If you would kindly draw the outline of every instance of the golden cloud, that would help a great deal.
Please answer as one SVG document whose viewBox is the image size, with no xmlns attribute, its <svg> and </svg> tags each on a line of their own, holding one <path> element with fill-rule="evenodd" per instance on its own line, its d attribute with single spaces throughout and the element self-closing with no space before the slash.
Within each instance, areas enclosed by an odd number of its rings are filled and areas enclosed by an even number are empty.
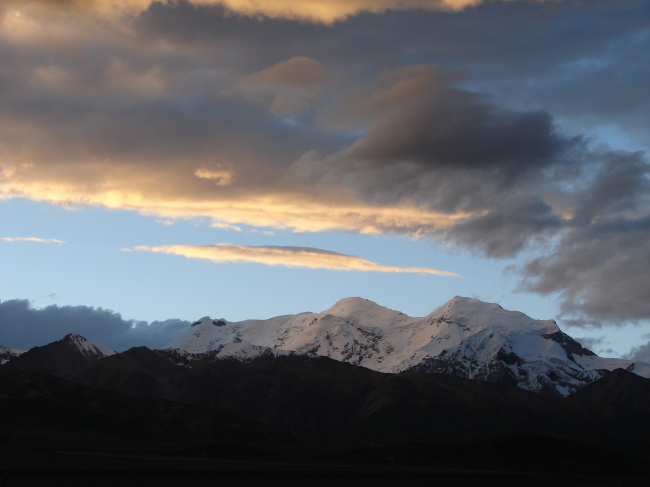
<svg viewBox="0 0 650 487">
<path fill-rule="evenodd" d="M 389 273 L 421 273 L 448 276 L 461 277 L 457 274 L 425 267 L 403 267 L 382 265 L 362 258 L 314 248 L 269 246 L 259 246 L 255 247 L 223 243 L 214 245 L 166 245 L 153 247 L 145 246 L 137 246 L 132 250 L 155 252 L 184 256 L 188 258 L 209 260 L 216 263 L 239 262 L 250 262 L 273 266 L 279 266 L 340 271 L 380 272 Z"/>
<path fill-rule="evenodd" d="M 235 178 L 234 172 L 217 169 L 217 170 L 202 168 L 196 170 L 194 174 L 197 178 L 204 179 L 209 179 L 214 180 L 217 186 L 226 186 L 231 185 Z"/>
<path fill-rule="evenodd" d="M 308 193 L 269 193 L 257 195 L 249 188 L 241 194 L 226 195 L 220 198 L 218 193 L 203 193 L 174 173 L 166 178 L 160 175 L 153 185 L 144 178 L 139 179 L 129 170 L 121 174 L 119 168 L 112 168 L 112 180 L 104 174 L 84 178 L 74 179 L 54 179 L 43 173 L 38 179 L 11 177 L 0 179 L 0 200 L 18 197 L 72 208 L 80 206 L 103 206 L 108 208 L 135 211 L 143 215 L 172 219 L 209 218 L 215 227 L 237 229 L 236 225 L 282 229 L 290 229 L 296 232 L 345 231 L 365 234 L 398 233 L 414 236 L 430 235 L 437 231 L 450 227 L 460 219 L 470 217 L 468 213 L 445 214 L 431 211 L 423 207 L 405 205 L 384 207 L 366 205 L 356 201 L 343 191 L 333 189 Z"/>
</svg>

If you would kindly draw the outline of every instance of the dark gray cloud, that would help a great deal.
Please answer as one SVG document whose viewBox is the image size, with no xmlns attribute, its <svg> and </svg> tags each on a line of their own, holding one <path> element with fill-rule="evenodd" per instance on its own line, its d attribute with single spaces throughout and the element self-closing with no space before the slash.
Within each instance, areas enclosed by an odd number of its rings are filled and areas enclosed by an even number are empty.
<svg viewBox="0 0 650 487">
<path fill-rule="evenodd" d="M 610 151 L 586 163 L 585 171 L 592 173 L 587 176 L 587 184 L 584 189 L 575 191 L 577 202 L 573 219 L 576 226 L 585 226 L 607 218 L 642 214 L 650 208 L 650 168 L 646 155 L 641 152 L 632 153 Z M 575 183 L 585 183 L 579 179 Z"/>
<path fill-rule="evenodd" d="M 434 212 L 471 212 L 471 216 L 458 220 L 456 224 L 437 233 L 441 239 L 478 250 L 490 257 L 512 256 L 526 247 L 533 240 L 553 236 L 566 225 L 565 219 L 544 198 L 544 191 L 566 192 L 558 186 L 558 180 L 581 177 L 580 166 L 592 159 L 581 139 L 561 136 L 548 113 L 505 110 L 486 103 L 479 95 L 449 86 L 459 73 L 442 73 L 438 67 L 421 65 L 383 73 L 373 85 L 353 89 L 348 97 L 326 109 L 322 117 L 324 123 L 338 130 L 364 130 L 363 135 L 348 148 L 326 159 L 326 164 L 307 164 L 320 184 L 350 187 L 361 200 L 383 205 L 408 204 L 425 205 Z"/>
<path fill-rule="evenodd" d="M 571 145 L 569 141 L 557 135 L 550 114 L 542 112 L 519 112 L 501 109 L 480 102 L 477 96 L 469 92 L 440 85 L 445 78 L 429 66 L 402 69 L 390 76 L 364 97 L 362 93 L 355 93 L 354 100 L 345 100 L 346 110 L 352 110 L 356 117 L 367 111 L 372 128 L 346 152 L 347 157 L 371 164 L 392 164 L 396 162 L 406 162 L 433 168 L 449 167 L 454 169 L 497 168 L 512 173 L 507 179 L 527 170 L 529 166 L 537 167 L 549 164 Z"/>
<path fill-rule="evenodd" d="M 558 233 L 566 224 L 560 216 L 547 204 L 539 197 L 532 195 L 520 195 L 504 202 L 497 206 L 490 209 L 487 213 L 462 220 L 445 232 L 443 239 L 474 249 L 478 249 L 488 257 L 505 257 L 515 255 L 536 241 L 540 243 Z"/>
<path fill-rule="evenodd" d="M 644 152 L 596 151 L 582 140 L 560 136 L 548 115 L 498 110 L 482 103 L 476 95 L 444 85 L 446 75 L 431 67 L 419 66 L 382 75 L 376 84 L 353 91 L 354 96 L 337 107 L 329 107 L 324 120 L 339 129 L 366 129 L 360 139 L 328 161 L 328 165 L 315 167 L 323 184 L 350 185 L 361 199 L 377 204 L 401 204 L 414 201 L 439 211 L 470 211 L 474 213 L 437 233 L 439 239 L 479 251 L 489 257 L 508 257 L 538 242 L 537 255 L 522 268 L 522 289 L 559 298 L 564 319 L 573 324 L 633 323 L 650 317 L 650 255 L 647 250 L 650 215 L 650 166 Z"/>
<path fill-rule="evenodd" d="M 409 199 L 446 211 L 472 211 L 493 205 L 505 195 L 511 199 L 510 190 L 517 190 L 516 184 L 526 184 L 530 177 L 541 178 L 545 168 L 563 163 L 566 155 L 579 145 L 580 139 L 570 139 L 557 134 L 550 114 L 543 112 L 522 112 L 502 109 L 485 103 L 477 94 L 448 86 L 458 74 L 441 72 L 436 66 L 420 65 L 382 73 L 375 84 L 354 89 L 339 102 L 327 107 L 322 118 L 325 124 L 339 130 L 364 130 L 364 135 L 330 161 L 331 171 L 338 172 L 347 180 L 352 179 L 357 190 L 364 198 L 377 199 L 383 203 Z"/>
<path fill-rule="evenodd" d="M 35 346 L 41 346 L 60 339 L 69 333 L 77 333 L 91 340 L 96 341 L 113 350 L 122 351 L 135 346 L 146 346 L 152 349 L 160 348 L 183 333 L 191 322 L 175 319 L 148 323 L 134 320 L 124 320 L 121 315 L 110 310 L 85 306 L 61 306 L 53 305 L 40 309 L 33 309 L 28 300 L 9 300 L 0 303 L 0 344 L 14 349 L 27 350 Z"/>
<path fill-rule="evenodd" d="M 229 65 L 248 72 L 254 72 L 297 55 L 311 57 L 357 78 L 371 78 L 380 69 L 394 68 L 408 64 L 437 63 L 446 70 L 470 69 L 475 75 L 466 82 L 476 90 L 495 94 L 503 105 L 549 110 L 584 127 L 595 127 L 602 123 L 618 126 L 626 133 L 647 143 L 649 85 L 650 67 L 649 2 L 633 0 L 591 0 L 587 2 L 566 0 L 559 2 L 487 2 L 459 13 L 424 11 L 395 11 L 382 14 L 361 14 L 330 26 L 228 15 L 218 6 L 196 6 L 183 2 L 153 4 L 137 21 L 138 30 L 145 39 L 157 39 L 203 49 L 210 47 L 215 57 L 228 56 Z"/>
<path fill-rule="evenodd" d="M 650 254 L 647 249 L 650 236 L 650 216 L 635 219 L 617 218 L 612 221 L 594 223 L 585 227 L 570 229 L 559 241 L 552 251 L 528 262 L 523 270 L 523 289 L 546 295 L 557 294 L 566 318 L 573 318 L 573 324 L 583 324 L 596 325 L 607 322 L 634 322 L 650 318 Z"/>
<path fill-rule="evenodd" d="M 571 218 L 550 251 L 530 260 L 522 270 L 524 279 L 522 289 L 547 295 L 556 294 L 560 300 L 562 312 L 570 323 L 596 325 L 608 323 L 636 322 L 650 318 L 650 255 L 647 242 L 650 236 L 650 165 L 644 153 L 611 152 L 589 161 L 588 170 L 593 173 L 588 180 L 578 179 L 573 184 L 585 184 L 582 188 L 574 188 L 571 194 L 575 199 Z"/>
</svg>

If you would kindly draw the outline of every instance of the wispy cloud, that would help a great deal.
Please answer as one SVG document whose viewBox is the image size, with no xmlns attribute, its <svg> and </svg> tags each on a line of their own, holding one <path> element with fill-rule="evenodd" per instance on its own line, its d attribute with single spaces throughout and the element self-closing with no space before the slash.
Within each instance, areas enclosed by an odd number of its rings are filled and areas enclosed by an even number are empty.
<svg viewBox="0 0 650 487">
<path fill-rule="evenodd" d="M 152 247 L 148 246 L 138 246 L 132 250 L 158 252 L 183 256 L 189 258 L 209 260 L 216 263 L 237 262 L 251 262 L 274 266 L 295 267 L 341 271 L 382 272 L 389 273 L 422 273 L 446 276 L 461 277 L 456 273 L 423 267 L 403 267 L 383 265 L 358 257 L 315 248 L 280 246 L 247 246 L 223 243 L 214 245 L 168 245 Z"/>
<path fill-rule="evenodd" d="M 0 240 L 10 242 L 19 242 L 24 241 L 28 242 L 49 243 L 64 244 L 65 242 L 61 240 L 55 239 L 45 239 L 33 237 L 3 237 L 5 238 L 0 238 Z"/>
<path fill-rule="evenodd" d="M 242 231 L 241 227 L 234 225 L 219 222 L 215 222 L 210 225 L 214 228 L 216 228 L 224 230 L 233 230 L 238 232 Z"/>
</svg>

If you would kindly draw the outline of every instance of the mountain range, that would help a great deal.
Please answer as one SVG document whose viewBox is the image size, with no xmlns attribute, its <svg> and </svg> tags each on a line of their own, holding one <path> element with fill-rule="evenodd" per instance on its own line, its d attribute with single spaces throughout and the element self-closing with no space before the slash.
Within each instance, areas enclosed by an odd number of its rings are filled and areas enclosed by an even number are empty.
<svg viewBox="0 0 650 487">
<path fill-rule="evenodd" d="M 519 312 L 505 310 L 499 305 L 469 298 L 455 297 L 425 317 L 414 318 L 361 298 L 344 298 L 323 312 L 280 316 L 266 320 L 252 320 L 233 322 L 205 317 L 192 324 L 184 334 L 164 347 L 180 363 L 186 363 L 206 354 L 218 358 L 250 359 L 261 354 L 323 356 L 386 373 L 401 373 L 411 371 L 445 373 L 471 379 L 515 385 L 526 390 L 567 396 L 604 375 L 607 371 L 622 368 L 644 377 L 650 377 L 650 365 L 642 362 L 599 357 L 563 332 L 553 320 L 535 320 Z"/>
<path fill-rule="evenodd" d="M 307 313 L 233 323 L 222 319 L 203 318 L 192 324 L 184 334 L 159 351 L 137 346 L 119 354 L 74 333 L 47 345 L 24 352 L 2 348 L 6 362 L 0 366 L 0 416 L 26 439 L 24 465 L 32 465 L 35 452 L 52 449 L 111 458 L 119 451 L 139 452 L 141 462 L 162 448 L 184 458 L 188 451 L 213 451 L 214 458 L 259 462 L 278 461 L 333 462 L 398 462 L 429 469 L 444 468 L 514 470 L 541 473 L 611 473 L 647 477 L 644 459 L 650 454 L 650 420 L 648 364 L 598 357 L 561 331 L 553 320 L 541 321 L 473 299 L 456 297 L 424 318 L 413 318 L 360 298 L 345 298 L 323 313 Z M 521 455 L 522 447 L 536 452 L 536 459 Z"/>
<path fill-rule="evenodd" d="M 268 319 L 233 322 L 205 317 L 191 324 L 183 334 L 157 352 L 171 363 L 186 366 L 197 361 L 228 359 L 248 361 L 261 356 L 286 356 L 325 357 L 380 372 L 395 374 L 411 372 L 442 373 L 470 379 L 517 386 L 528 391 L 564 396 L 571 395 L 614 370 L 623 369 L 645 378 L 650 378 L 650 364 L 623 359 L 599 357 L 562 331 L 554 320 L 536 320 L 516 311 L 507 311 L 497 304 L 456 296 L 424 317 L 414 318 L 361 298 L 344 298 L 321 313 L 307 312 Z M 94 361 L 111 356 L 116 353 L 99 343 L 90 341 L 73 332 L 58 341 L 26 352 L 0 346 L 3 371 L 35 370 L 67 378 L 73 377 Z"/>
</svg>

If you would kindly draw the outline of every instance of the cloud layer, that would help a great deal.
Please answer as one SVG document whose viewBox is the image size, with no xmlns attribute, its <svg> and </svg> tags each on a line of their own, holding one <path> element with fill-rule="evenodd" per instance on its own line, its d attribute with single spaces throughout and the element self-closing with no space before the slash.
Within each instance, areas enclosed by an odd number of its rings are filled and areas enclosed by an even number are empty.
<svg viewBox="0 0 650 487">
<path fill-rule="evenodd" d="M 27 350 L 36 346 L 42 346 L 62 338 L 69 333 L 78 333 L 87 338 L 101 343 L 109 348 L 120 352 L 135 346 L 146 346 L 152 349 L 160 348 L 184 332 L 191 322 L 175 319 L 149 323 L 135 320 L 124 320 L 120 314 L 106 309 L 83 306 L 61 306 L 53 305 L 40 309 L 33 309 L 28 300 L 8 300 L 0 303 L 0 344 L 14 349 Z"/>
<path fill-rule="evenodd" d="M 1 1 L 0 9 L 0 199 L 25 198 L 71 207 L 90 205 L 133 211 L 170 220 L 204 218 L 217 228 L 289 229 L 298 232 L 389 233 L 429 238 L 441 245 L 468 249 L 491 258 L 509 258 L 526 251 L 529 261 L 518 269 L 522 289 L 558 298 L 566 319 L 577 325 L 650 320 L 650 258 L 646 250 L 650 215 L 649 161 L 644 149 L 650 148 L 650 39 L 647 22 L 650 6 L 648 0 L 527 2 L 436 1 L 320 2 L 102 1 Z M 277 259 L 309 266 L 383 267 L 354 257 L 292 249 Z M 265 251 L 239 250 L 242 258 L 269 263 L 272 246 Z M 227 248 L 211 249 L 223 257 Z"/>
<path fill-rule="evenodd" d="M 416 267 L 403 267 L 383 265 L 358 257 L 315 248 L 279 246 L 259 246 L 255 247 L 223 243 L 214 245 L 168 245 L 152 247 L 146 246 L 138 246 L 133 249 L 140 251 L 158 252 L 183 256 L 189 258 L 209 260 L 216 263 L 237 262 L 252 262 L 266 265 L 344 271 L 380 272 L 391 273 L 418 273 L 460 277 L 454 273 L 430 268 Z"/>
<path fill-rule="evenodd" d="M 292 19 L 302 21 L 307 20 L 315 22 L 332 23 L 363 12 L 381 13 L 390 10 L 459 10 L 482 3 L 487 0 L 261 0 L 185 0 L 189 3 L 199 6 L 223 5 L 231 12 L 242 15 Z M 155 0 L 3 0 L 0 5 L 18 5 L 27 3 L 40 6 L 71 9 L 92 9 L 109 16 L 116 16 L 139 13 L 149 7 Z M 540 2 L 553 0 L 536 0 Z"/>
</svg>

